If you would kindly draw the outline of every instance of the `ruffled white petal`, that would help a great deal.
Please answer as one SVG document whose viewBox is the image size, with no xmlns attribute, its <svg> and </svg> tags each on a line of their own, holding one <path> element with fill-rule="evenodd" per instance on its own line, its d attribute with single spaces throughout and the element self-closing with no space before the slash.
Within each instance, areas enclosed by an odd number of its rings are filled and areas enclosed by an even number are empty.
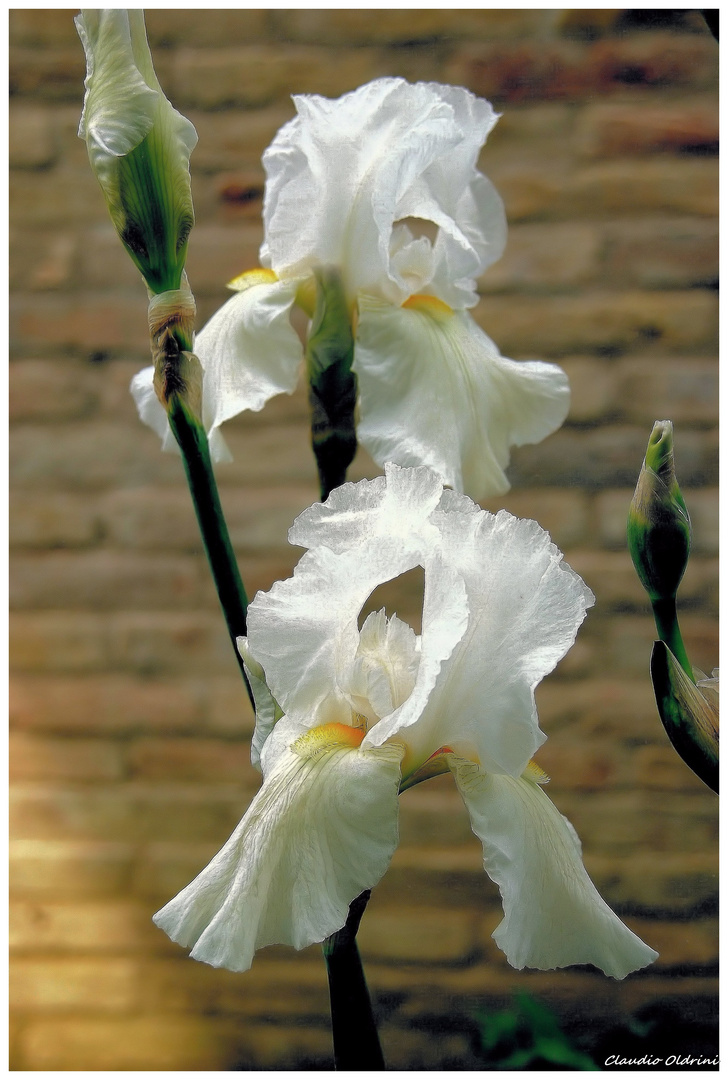
<svg viewBox="0 0 728 1080">
<path fill-rule="evenodd" d="M 196 337 L 195 350 L 204 370 L 203 387 L 203 419 L 210 441 L 211 451 L 214 457 L 221 438 L 218 428 L 226 421 L 245 410 L 259 411 L 270 398 L 280 393 L 293 393 L 303 355 L 302 345 L 290 322 L 290 314 L 298 283 L 277 281 L 270 284 L 258 284 L 232 296 L 215 314 Z"/>
<path fill-rule="evenodd" d="M 567 376 L 557 365 L 540 362 L 515 362 L 501 357 L 493 343 L 466 312 L 448 312 L 436 304 L 400 308 L 360 295 L 354 366 L 360 389 L 359 440 L 380 465 L 389 460 L 404 466 L 425 465 L 439 473 L 445 483 L 479 500 L 506 492 L 510 486 L 504 472 L 513 446 L 538 442 L 560 427 L 569 409 L 569 392 Z"/>
<path fill-rule="evenodd" d="M 578 964 L 593 964 L 618 980 L 655 960 L 658 954 L 646 945 L 621 922 L 596 891 L 582 863 L 580 844 L 572 826 L 558 811 L 538 785 L 528 779 L 485 774 L 472 763 L 455 760 L 450 762 L 471 817 L 473 830 L 482 841 L 486 871 L 500 889 L 505 917 L 493 935 L 511 965 L 518 969 L 525 967 L 548 969 Z"/>
<path fill-rule="evenodd" d="M 337 553 L 342 553 L 362 543 L 375 547 L 383 537 L 400 537 L 403 543 L 424 550 L 437 544 L 437 530 L 429 524 L 429 518 L 440 502 L 443 489 L 442 480 L 428 468 L 404 469 L 387 462 L 384 468 L 385 475 L 372 480 L 345 484 L 334 490 L 325 502 L 313 504 L 298 516 L 289 531 L 289 543 L 304 547 L 326 547 Z"/>
<path fill-rule="evenodd" d="M 361 692 L 350 674 L 359 647 L 356 620 L 367 591 L 416 564 L 425 569 L 425 592 L 419 666 L 411 695 L 369 730 L 364 745 L 380 745 L 389 737 L 403 738 L 409 748 L 405 767 L 415 766 L 443 745 L 479 762 L 489 770 L 519 776 L 546 736 L 539 730 L 534 688 L 568 651 L 594 597 L 536 522 L 519 520 L 502 510 L 497 516 L 479 509 L 469 498 L 445 489 L 431 470 L 402 468 L 387 463 L 384 478 L 341 486 L 322 504 L 311 507 L 299 517 L 290 531 L 291 542 L 312 547 L 291 581 L 274 587 L 274 604 L 259 595 L 252 605 L 251 644 L 269 676 L 295 687 L 287 701 L 301 717 L 322 707 L 325 686 L 333 704 L 331 686 L 338 686 L 337 707 L 343 708 L 347 694 Z M 264 654 L 258 655 L 259 631 L 264 632 Z M 318 695 L 310 683 L 320 679 Z"/>
<path fill-rule="evenodd" d="M 168 422 L 167 415 L 155 392 L 153 384 L 154 368 L 149 366 L 136 374 L 132 379 L 130 388 L 140 419 L 156 433 L 162 440 L 162 449 L 169 452 L 178 452 L 178 447 Z"/>
<path fill-rule="evenodd" d="M 270 944 L 287 944 L 299 949 L 323 940 L 344 925 L 352 899 L 381 880 L 397 843 L 398 788 L 402 747 L 392 746 L 370 752 L 316 741 L 318 732 L 309 732 L 298 745 L 283 751 L 265 776 L 263 786 L 228 842 L 196 879 L 154 916 L 154 920 L 172 939 L 192 949 L 192 958 L 236 971 L 249 969 L 255 950 Z"/>
<path fill-rule="evenodd" d="M 354 664 L 359 644 L 358 615 L 365 601 L 377 585 L 410 569 L 418 563 L 419 549 L 396 538 L 383 538 L 377 545 L 363 545 L 353 551 L 337 555 L 322 546 L 304 554 L 290 579 L 276 582 L 268 593 L 258 593 L 248 610 L 249 650 L 266 672 L 266 679 L 272 693 L 286 714 L 310 726 L 348 719 L 351 712 L 348 678 Z"/>
<path fill-rule="evenodd" d="M 540 730 L 533 691 L 570 648 L 594 596 L 568 565 L 545 531 L 534 521 L 518 519 L 502 510 L 496 516 L 483 511 L 474 512 L 470 500 L 447 490 L 432 520 L 440 532 L 443 556 L 465 584 L 469 614 L 467 630 L 445 663 L 418 725 L 418 735 L 429 745 L 449 745 L 460 755 L 478 760 L 489 771 L 520 775 L 546 736 Z"/>
<path fill-rule="evenodd" d="M 438 259 L 459 264 L 458 278 L 474 279 L 502 248 L 503 222 L 498 197 L 479 186 L 476 164 L 478 153 L 497 118 L 489 103 L 462 89 L 430 83 L 409 84 L 402 79 L 388 78 L 372 82 L 334 101 L 316 96 L 294 96 L 298 116 L 282 128 L 263 157 L 267 180 L 264 210 L 265 239 L 260 258 L 281 276 L 300 275 L 317 264 L 338 264 L 350 295 L 364 288 L 397 302 L 409 296 L 411 288 L 389 261 L 394 223 L 413 216 L 436 224 L 442 234 Z M 464 284 L 466 295 L 473 295 L 471 279 Z"/>
</svg>

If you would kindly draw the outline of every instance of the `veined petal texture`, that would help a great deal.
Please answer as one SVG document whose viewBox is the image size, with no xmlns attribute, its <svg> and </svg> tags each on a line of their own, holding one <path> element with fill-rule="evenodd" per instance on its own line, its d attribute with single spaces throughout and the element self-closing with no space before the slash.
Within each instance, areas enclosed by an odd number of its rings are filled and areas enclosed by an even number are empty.
<svg viewBox="0 0 728 1080">
<path fill-rule="evenodd" d="M 316 95 L 293 97 L 298 115 L 280 130 L 263 158 L 267 179 L 264 209 L 265 239 L 260 258 L 282 276 L 303 274 L 318 264 L 340 266 L 350 296 L 363 289 L 399 302 L 410 293 L 389 261 L 394 223 L 405 218 L 421 218 L 439 228 L 435 263 L 457 267 L 457 278 L 472 279 L 501 254 L 505 238 L 505 220 L 499 197 L 492 188 L 481 185 L 476 167 L 478 153 L 497 117 L 489 103 L 462 89 L 431 83 L 410 84 L 399 78 L 377 79 L 333 101 Z M 472 294 L 472 286 L 465 284 L 465 295 Z"/>
<path fill-rule="evenodd" d="M 593 964 L 617 980 L 657 959 L 657 954 L 628 929 L 601 898 L 582 864 L 580 843 L 572 826 L 560 813 L 538 785 L 529 779 L 485 774 L 473 763 L 450 759 L 456 780 L 469 812 L 473 830 L 483 843 L 484 867 L 501 891 L 505 917 L 492 936 L 516 969 L 527 967 L 548 969 L 578 964 Z"/>
<path fill-rule="evenodd" d="M 274 762 L 264 756 L 265 781 L 233 835 L 201 874 L 154 916 L 154 920 L 173 940 L 192 949 L 192 958 L 240 972 L 249 969 L 255 950 L 270 944 L 287 944 L 299 949 L 321 941 L 345 925 L 350 902 L 364 890 L 375 886 L 386 870 L 397 843 L 398 791 L 402 746 L 366 751 L 351 747 L 351 741 L 336 742 L 336 732 L 318 730 L 304 734 L 289 748 L 284 745 Z"/>
<path fill-rule="evenodd" d="M 360 297 L 354 367 L 360 387 L 360 418 L 357 437 L 380 466 L 389 460 L 405 466 L 426 465 L 440 474 L 444 482 L 478 500 L 505 493 L 510 487 L 504 471 L 510 460 L 510 447 L 539 442 L 562 424 L 568 411 L 570 396 L 567 376 L 557 365 L 536 361 L 515 362 L 501 357 L 496 347 L 467 312 L 453 312 L 425 296 L 417 307 L 396 307 L 369 297 Z"/>
<path fill-rule="evenodd" d="M 290 323 L 290 312 L 295 298 L 296 282 L 275 282 L 268 284 L 258 284 L 235 294 L 215 313 L 195 339 L 195 349 L 203 368 L 203 422 L 208 433 L 212 456 L 218 460 L 225 456 L 219 426 L 247 408 L 258 412 L 270 398 L 280 393 L 292 393 L 297 383 L 303 352 L 300 340 Z"/>
</svg>

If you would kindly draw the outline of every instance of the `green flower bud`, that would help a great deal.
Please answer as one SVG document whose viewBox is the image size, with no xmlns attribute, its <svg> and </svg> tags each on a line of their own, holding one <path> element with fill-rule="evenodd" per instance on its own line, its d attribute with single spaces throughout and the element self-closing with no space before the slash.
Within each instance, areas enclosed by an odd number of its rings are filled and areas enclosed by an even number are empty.
<svg viewBox="0 0 728 1080">
<path fill-rule="evenodd" d="M 193 125 L 173 108 L 162 91 L 155 74 L 141 10 L 86 9 L 74 20 L 86 54 L 87 69 L 85 98 L 78 135 L 86 141 L 90 163 L 104 193 L 113 224 L 152 293 L 179 289 L 186 258 L 187 242 L 194 218 L 190 186 L 189 157 L 198 139 Z"/>
<path fill-rule="evenodd" d="M 701 780 L 717 793 L 719 777 L 718 748 L 719 718 L 717 680 L 700 678 L 697 685 L 688 678 L 682 666 L 664 642 L 658 641 L 654 643 L 651 661 L 651 674 L 656 701 L 663 725 L 672 744 L 683 760 Z"/>
<path fill-rule="evenodd" d="M 316 303 L 306 349 L 306 359 L 309 382 L 309 397 L 312 413 L 312 444 L 318 467 L 322 498 L 327 498 L 331 490 L 343 483 L 357 447 L 355 417 L 357 382 L 351 368 L 354 352 L 352 319 L 339 272 L 329 267 L 316 270 Z"/>
<path fill-rule="evenodd" d="M 671 421 L 656 421 L 653 427 L 643 465 L 629 512 L 627 526 L 628 547 L 637 573 L 652 602 L 674 598 L 688 562 L 691 538 L 690 519 L 675 476 L 673 452 L 673 427 Z"/>
</svg>

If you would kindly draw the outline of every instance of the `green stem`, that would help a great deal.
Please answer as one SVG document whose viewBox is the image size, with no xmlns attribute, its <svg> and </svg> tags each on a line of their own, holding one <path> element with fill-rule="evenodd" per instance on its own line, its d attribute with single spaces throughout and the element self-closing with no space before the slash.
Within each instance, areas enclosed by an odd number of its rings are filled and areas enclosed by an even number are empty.
<svg viewBox="0 0 728 1080">
<path fill-rule="evenodd" d="M 323 951 L 327 967 L 330 997 L 335 1065 L 336 1070 L 360 1071 L 365 1069 L 383 1071 L 385 1067 L 364 973 L 356 942 L 356 933 L 371 893 L 367 889 L 351 903 L 346 925 L 323 943 Z"/>
<path fill-rule="evenodd" d="M 692 682 L 695 682 L 692 667 L 689 661 L 679 626 L 676 607 L 676 599 L 673 597 L 652 601 L 653 612 L 659 638 L 666 644 Z"/>
<path fill-rule="evenodd" d="M 212 467 L 206 432 L 176 393 L 170 400 L 168 414 L 170 426 L 181 450 L 189 487 L 205 549 L 235 654 L 252 704 L 255 709 L 252 695 L 237 646 L 237 637 L 247 634 L 247 597 L 229 536 Z"/>
</svg>

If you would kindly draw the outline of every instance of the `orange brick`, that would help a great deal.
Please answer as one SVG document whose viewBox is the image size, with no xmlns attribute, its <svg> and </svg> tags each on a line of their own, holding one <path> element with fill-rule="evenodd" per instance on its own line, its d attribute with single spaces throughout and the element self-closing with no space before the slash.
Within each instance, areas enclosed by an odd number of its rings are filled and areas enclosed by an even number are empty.
<svg viewBox="0 0 728 1080">
<path fill-rule="evenodd" d="M 97 400 L 88 369 L 77 363 L 66 363 L 55 360 L 25 360 L 12 365 L 10 376 L 10 420 L 14 422 L 41 420 L 76 420 L 88 416 L 95 411 Z"/>
<path fill-rule="evenodd" d="M 34 548 L 70 548 L 90 546 L 100 538 L 101 523 L 97 508 L 86 499 L 69 493 L 44 492 L 42 495 L 15 490 L 9 494 L 9 526 L 11 546 Z"/>
<path fill-rule="evenodd" d="M 152 923 L 149 905 L 127 900 L 114 900 L 91 902 L 81 900 L 75 903 L 64 903 L 37 901 L 14 901 L 9 905 L 10 923 L 10 948 L 19 952 L 40 953 L 60 951 L 106 953 L 122 950 L 148 953 L 150 949 L 160 945 L 160 937 Z"/>
<path fill-rule="evenodd" d="M 127 889 L 133 856 L 132 845 L 112 841 L 30 840 L 10 841 L 10 877 L 12 893 L 22 897 L 49 897 L 55 899 L 73 896 L 88 898 L 102 896 L 117 895 Z"/>
<path fill-rule="evenodd" d="M 74 672 L 96 671 L 106 667 L 108 655 L 106 646 L 107 630 L 107 621 L 104 617 L 86 613 L 76 613 L 72 616 L 62 612 L 37 613 L 19 612 L 13 615 L 11 622 L 10 652 L 11 664 L 16 670 L 36 671 L 40 670 Z"/>
<path fill-rule="evenodd" d="M 41 731 L 68 734 L 118 734 L 134 732 L 166 731 L 170 733 L 194 730 L 200 726 L 205 693 L 202 684 L 192 680 L 150 681 L 105 673 L 97 677 L 12 677 L 10 693 L 10 716 L 13 727 L 29 731 Z"/>
<path fill-rule="evenodd" d="M 211 587 L 201 559 L 179 555 L 134 555 L 113 551 L 41 553 L 14 557 L 12 563 L 10 598 L 11 607 L 18 610 L 40 608 L 52 609 L 147 608 L 187 608 L 207 605 L 211 599 Z"/>
<path fill-rule="evenodd" d="M 55 1011 L 90 1010 L 94 1012 L 127 1012 L 133 1007 L 137 994 L 138 973 L 136 963 L 126 959 L 105 957 L 101 959 L 38 959 L 14 958 L 10 970 L 10 1000 L 13 1007 L 36 1012 Z"/>
<path fill-rule="evenodd" d="M 565 550 L 584 541 L 588 528 L 588 497 L 581 491 L 532 489 L 511 491 L 496 500 L 488 500 L 488 509 L 494 511 L 502 507 L 517 517 L 535 519 L 551 536 L 554 542 L 560 549 Z"/>
<path fill-rule="evenodd" d="M 591 105 L 583 111 L 580 118 L 586 152 L 595 157 L 667 152 L 678 153 L 717 154 L 718 136 L 717 100 L 713 97 L 677 105 L 635 109 L 630 105 Z"/>
<path fill-rule="evenodd" d="M 470 912 L 449 912 L 445 916 L 441 911 L 431 910 L 419 906 L 411 909 L 404 907 L 395 912 L 370 909 L 362 921 L 358 937 L 363 958 L 393 963 L 413 960 L 431 963 L 462 963 L 473 955 L 477 946 L 476 920 Z"/>
<path fill-rule="evenodd" d="M 16 104 L 11 107 L 9 114 L 9 163 L 11 168 L 46 168 L 53 164 L 56 154 L 56 149 L 51 126 L 51 118 L 47 110 L 37 106 Z"/>
<path fill-rule="evenodd" d="M 120 745 L 98 739 L 62 739 L 16 731 L 10 738 L 11 778 L 19 779 L 113 780 L 122 776 L 124 772 L 123 752 Z"/>
<path fill-rule="evenodd" d="M 635 357 L 628 361 L 620 361 L 615 372 L 618 399 L 625 415 L 631 420 L 644 422 L 647 427 L 653 419 L 666 418 L 672 419 L 676 429 L 676 462 L 679 469 L 680 426 L 697 424 L 704 426 L 718 423 L 718 364 L 712 359 L 701 359 L 696 357 L 674 358 L 665 357 L 657 364 L 653 361 Z"/>
<path fill-rule="evenodd" d="M 249 760 L 249 748 L 248 743 L 198 738 L 185 739 L 174 738 L 156 739 L 149 738 L 134 740 L 129 751 L 129 761 L 132 775 L 160 779 L 215 779 L 220 781 L 242 779 L 251 768 Z"/>
<path fill-rule="evenodd" d="M 558 356 L 585 350 L 632 348 L 643 341 L 658 341 L 667 352 L 714 346 L 717 327 L 715 297 L 708 292 L 678 292 L 653 292 L 587 293 L 574 297 L 532 297 L 526 306 L 520 298 L 488 297 L 482 298 L 475 310 L 477 320 L 497 343 L 504 354 L 518 357 L 526 355 Z"/>
</svg>

